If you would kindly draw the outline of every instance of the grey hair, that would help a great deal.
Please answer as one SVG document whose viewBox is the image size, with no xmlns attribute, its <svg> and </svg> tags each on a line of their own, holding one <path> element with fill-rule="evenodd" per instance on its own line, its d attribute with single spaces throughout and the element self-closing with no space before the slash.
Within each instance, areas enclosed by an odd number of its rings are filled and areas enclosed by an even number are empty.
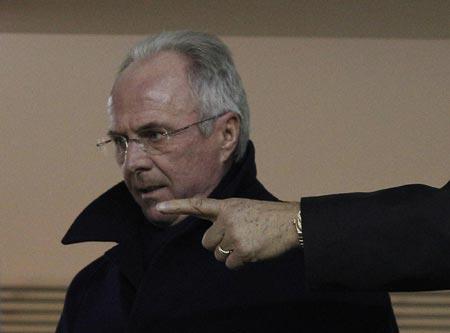
<svg viewBox="0 0 450 333">
<path fill-rule="evenodd" d="M 236 69 L 230 52 L 227 46 L 216 37 L 205 33 L 186 31 L 177 31 L 173 32 L 163 32 L 159 34 L 150 36 L 133 47 L 119 68 L 118 76 L 131 64 L 138 60 L 147 58 L 159 52 L 166 51 L 174 51 L 187 57 L 191 63 L 187 73 L 190 86 L 194 95 L 199 101 L 199 116 L 201 120 L 218 115 L 228 111 L 236 113 L 240 119 L 240 131 L 238 144 L 234 153 L 235 161 L 241 159 L 245 152 L 249 138 L 249 109 L 245 91 L 240 77 Z M 212 130 L 212 122 L 207 122 L 199 125 L 202 135 L 209 135 Z"/>
</svg>

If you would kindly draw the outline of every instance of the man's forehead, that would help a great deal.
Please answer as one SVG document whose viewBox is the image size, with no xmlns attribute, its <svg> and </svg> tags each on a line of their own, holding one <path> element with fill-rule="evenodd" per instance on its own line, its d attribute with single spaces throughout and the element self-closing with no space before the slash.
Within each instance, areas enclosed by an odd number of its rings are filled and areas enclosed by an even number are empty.
<svg viewBox="0 0 450 333">
<path fill-rule="evenodd" d="M 167 104 L 154 103 L 152 100 L 145 103 L 138 103 L 134 105 L 130 104 L 123 108 L 114 107 L 114 103 L 109 109 L 109 130 L 117 133 L 138 132 L 142 130 L 154 127 L 163 127 L 169 130 L 182 126 L 187 119 L 191 119 L 195 121 L 198 115 L 195 109 L 180 109 Z"/>
<path fill-rule="evenodd" d="M 142 59 L 137 60 L 133 62 L 119 74 L 114 84 L 113 90 L 118 87 L 129 86 L 133 86 L 133 90 L 144 87 L 153 83 L 158 83 L 162 84 L 173 81 L 187 82 L 188 70 L 191 62 L 187 58 L 187 57 L 177 53 L 169 51 L 163 51 Z"/>
<path fill-rule="evenodd" d="M 138 102 L 150 103 L 156 106 L 174 102 L 172 100 L 181 94 L 184 86 L 183 82 L 179 77 L 171 76 L 159 76 L 157 77 L 150 75 L 146 77 L 132 78 L 128 80 L 120 82 L 114 86 L 111 95 L 110 105 L 129 104 L 134 104 Z"/>
<path fill-rule="evenodd" d="M 193 100 L 193 95 L 188 81 L 186 69 L 187 63 L 186 59 L 178 54 L 170 53 L 162 53 L 149 59 L 140 60 L 132 64 L 119 76 L 114 84 L 108 104 L 109 108 L 125 105 L 130 106 L 140 104 L 157 109 L 172 108 L 176 106 L 180 107 L 184 104 L 192 104 Z"/>
<path fill-rule="evenodd" d="M 107 104 L 108 110 L 112 111 L 115 107 L 118 108 L 126 107 L 126 108 L 131 110 L 140 107 L 157 110 L 172 110 L 174 105 L 173 96 L 163 91 L 150 90 L 145 92 L 141 95 L 137 94 L 133 96 L 131 93 L 128 97 L 126 101 L 119 99 L 113 94 L 109 96 Z"/>
<path fill-rule="evenodd" d="M 128 95 L 126 99 L 114 98 L 117 96 L 113 94 L 108 98 L 108 112 L 110 116 L 110 129 L 118 132 L 137 131 L 139 128 L 152 126 L 167 126 L 169 129 L 181 126 L 187 117 L 193 121 L 197 118 L 196 105 L 190 98 L 183 98 L 181 93 L 177 94 L 169 93 L 162 90 L 148 90 L 144 94 Z"/>
</svg>

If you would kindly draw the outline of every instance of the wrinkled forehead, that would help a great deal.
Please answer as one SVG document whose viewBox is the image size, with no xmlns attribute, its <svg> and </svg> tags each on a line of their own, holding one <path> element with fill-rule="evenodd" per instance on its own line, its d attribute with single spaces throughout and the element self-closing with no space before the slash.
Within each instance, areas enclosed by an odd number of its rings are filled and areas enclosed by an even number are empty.
<svg viewBox="0 0 450 333">
<path fill-rule="evenodd" d="M 131 114 L 138 116 L 145 114 L 153 116 L 158 116 L 159 111 L 164 118 L 167 114 L 175 116 L 190 112 L 197 107 L 196 99 L 193 95 L 188 81 L 187 70 L 189 63 L 184 57 L 175 53 L 167 52 L 163 52 L 148 59 L 140 60 L 132 64 L 122 72 L 115 82 L 108 101 L 108 111 L 111 117 L 117 119 L 127 117 Z"/>
<path fill-rule="evenodd" d="M 172 95 L 170 92 L 162 90 L 161 91 L 150 89 L 148 91 L 144 91 L 141 93 L 131 91 L 130 93 L 123 96 L 113 93 L 108 97 L 107 105 L 108 113 L 112 116 L 118 116 L 125 113 L 136 113 L 145 110 L 158 110 L 164 112 L 175 113 L 184 109 L 182 106 L 188 106 L 190 101 L 187 99 L 183 99 L 181 95 Z M 179 106 L 183 108 L 178 110 Z"/>
</svg>

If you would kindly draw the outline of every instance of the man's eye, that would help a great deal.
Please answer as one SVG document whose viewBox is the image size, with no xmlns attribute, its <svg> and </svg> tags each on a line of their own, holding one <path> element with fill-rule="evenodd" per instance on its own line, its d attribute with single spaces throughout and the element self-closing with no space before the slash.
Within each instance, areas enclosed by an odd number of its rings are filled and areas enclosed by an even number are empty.
<svg viewBox="0 0 450 333">
<path fill-rule="evenodd" d="M 120 137 L 112 137 L 111 140 L 112 140 L 114 144 L 119 145 L 121 145 L 122 144 L 124 140 Z"/>
<path fill-rule="evenodd" d="M 143 133 L 143 137 L 149 141 L 152 142 L 158 142 L 164 139 L 165 135 L 165 133 L 161 131 L 150 131 Z"/>
<path fill-rule="evenodd" d="M 126 146 L 126 139 L 123 137 L 111 137 L 112 142 L 114 143 L 117 148 L 124 149 Z"/>
</svg>

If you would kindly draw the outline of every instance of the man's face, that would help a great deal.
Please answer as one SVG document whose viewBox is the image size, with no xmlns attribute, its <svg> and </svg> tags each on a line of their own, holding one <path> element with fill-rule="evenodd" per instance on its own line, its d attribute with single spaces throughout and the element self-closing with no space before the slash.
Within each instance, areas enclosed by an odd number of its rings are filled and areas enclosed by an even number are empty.
<svg viewBox="0 0 450 333">
<path fill-rule="evenodd" d="M 155 206 L 157 202 L 178 198 L 183 198 L 195 196 L 206 197 L 218 183 L 225 172 L 223 164 L 220 159 L 220 141 L 216 129 L 208 138 L 202 135 L 196 125 L 170 138 L 165 153 L 156 155 L 145 153 L 135 142 L 129 141 L 127 154 L 120 164 L 127 187 L 149 220 L 160 225 L 170 225 L 176 217 L 165 216 L 156 211 Z M 165 129 L 169 132 L 200 120 L 196 111 L 198 106 L 189 86 L 187 78 L 186 69 L 189 64 L 188 60 L 181 55 L 171 52 L 162 52 L 150 58 L 138 61 L 130 65 L 120 76 L 112 89 L 110 109 L 111 123 L 110 132 L 122 135 L 129 138 L 138 138 L 137 134 L 148 129 Z"/>
</svg>

